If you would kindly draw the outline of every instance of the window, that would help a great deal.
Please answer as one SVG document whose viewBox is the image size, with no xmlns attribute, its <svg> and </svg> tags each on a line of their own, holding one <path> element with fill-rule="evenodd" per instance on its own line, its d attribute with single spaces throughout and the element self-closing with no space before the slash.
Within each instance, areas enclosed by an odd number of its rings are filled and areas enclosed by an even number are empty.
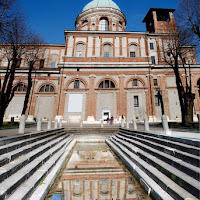
<svg viewBox="0 0 200 200">
<path fill-rule="evenodd" d="M 79 88 L 79 80 L 75 80 L 74 83 L 74 88 Z"/>
<path fill-rule="evenodd" d="M 40 59 L 39 69 L 40 67 L 40 69 L 45 67 L 44 66 L 45 59 Z"/>
<path fill-rule="evenodd" d="M 19 84 L 15 86 L 13 90 L 16 92 L 26 92 L 27 90 L 27 86 L 23 83 L 19 83 Z"/>
<path fill-rule="evenodd" d="M 136 86 L 138 86 L 138 82 L 137 79 L 134 79 L 133 82 L 133 87 Z"/>
<path fill-rule="evenodd" d="M 110 44 L 104 44 L 103 47 L 103 56 L 106 57 L 112 57 L 112 45 Z"/>
<path fill-rule="evenodd" d="M 82 30 L 88 30 L 88 21 L 86 20 L 84 20 L 82 26 Z"/>
<path fill-rule="evenodd" d="M 53 93 L 55 90 L 53 86 L 49 84 L 45 84 L 47 85 L 43 85 L 40 89 L 39 92 L 43 93 L 43 92 L 47 93 L 51 92 L 49 93 Z"/>
<path fill-rule="evenodd" d="M 84 56 L 83 55 L 83 52 L 81 51 L 77 51 L 77 55 L 75 56 L 80 57 Z"/>
<path fill-rule="evenodd" d="M 160 101 L 158 95 L 155 95 L 155 106 L 159 106 L 160 105 Z"/>
<path fill-rule="evenodd" d="M 54 54 L 50 55 L 50 62 L 49 60 L 50 64 L 51 69 L 52 68 L 56 68 L 59 57 L 57 54 Z"/>
<path fill-rule="evenodd" d="M 78 43 L 76 46 L 76 52 L 75 56 L 78 57 L 84 57 L 85 55 L 85 44 L 81 43 Z"/>
<path fill-rule="evenodd" d="M 154 44 L 152 43 L 150 43 L 150 49 L 153 50 L 154 48 Z"/>
<path fill-rule="evenodd" d="M 151 56 L 151 63 L 154 64 L 155 64 L 155 56 Z"/>
<path fill-rule="evenodd" d="M 136 57 L 135 54 L 135 52 L 130 52 L 130 57 Z"/>
<path fill-rule="evenodd" d="M 153 82 L 154 86 L 158 86 L 158 80 L 157 79 L 153 79 Z"/>
<path fill-rule="evenodd" d="M 50 64 L 51 69 L 52 68 L 56 68 L 56 62 L 54 61 L 53 60 Z"/>
<path fill-rule="evenodd" d="M 109 52 L 104 52 L 104 57 L 109 57 Z"/>
<path fill-rule="evenodd" d="M 134 96 L 134 107 L 139 107 L 139 101 L 138 96 Z"/>
<path fill-rule="evenodd" d="M 109 29 L 109 23 L 107 19 L 106 18 L 102 18 L 101 20 L 100 18 L 99 26 L 99 30 L 102 31 L 108 31 Z"/>
<path fill-rule="evenodd" d="M 98 88 L 101 89 L 110 89 L 115 88 L 115 84 L 113 83 L 114 82 L 108 79 L 105 80 L 100 83 Z"/>
<path fill-rule="evenodd" d="M 138 44 L 131 44 L 129 47 L 130 57 L 139 57 L 139 49 L 137 45 Z"/>
</svg>

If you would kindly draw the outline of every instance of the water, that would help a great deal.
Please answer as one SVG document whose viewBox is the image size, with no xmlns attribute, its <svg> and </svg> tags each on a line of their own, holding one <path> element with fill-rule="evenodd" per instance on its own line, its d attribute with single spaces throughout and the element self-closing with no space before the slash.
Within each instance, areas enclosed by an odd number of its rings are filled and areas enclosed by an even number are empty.
<svg viewBox="0 0 200 200">
<path fill-rule="evenodd" d="M 54 186 L 49 195 L 51 197 L 50 200 L 145 200 L 150 199 L 144 192 L 138 183 L 125 168 L 115 157 L 107 145 L 103 142 L 99 143 L 91 143 L 83 142 L 81 143 L 77 143 L 75 148 L 70 158 L 65 167 Z"/>
</svg>

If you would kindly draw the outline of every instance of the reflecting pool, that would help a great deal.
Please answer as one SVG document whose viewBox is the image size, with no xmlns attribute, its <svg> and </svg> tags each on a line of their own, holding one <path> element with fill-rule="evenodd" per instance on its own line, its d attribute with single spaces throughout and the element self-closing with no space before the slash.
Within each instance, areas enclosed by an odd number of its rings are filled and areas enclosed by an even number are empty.
<svg viewBox="0 0 200 200">
<path fill-rule="evenodd" d="M 72 154 L 60 176 L 60 179 L 56 185 L 53 189 L 54 196 L 53 194 L 49 200 L 143 200 L 150 199 L 144 192 L 136 180 L 129 173 L 124 167 L 115 157 L 109 148 L 105 143 L 101 142 L 90 143 L 84 142 L 78 142 Z"/>
</svg>

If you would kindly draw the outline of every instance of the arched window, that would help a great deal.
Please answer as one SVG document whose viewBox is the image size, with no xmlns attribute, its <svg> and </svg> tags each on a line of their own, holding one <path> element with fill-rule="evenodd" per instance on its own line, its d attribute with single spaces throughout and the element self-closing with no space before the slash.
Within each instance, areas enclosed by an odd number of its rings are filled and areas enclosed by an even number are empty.
<svg viewBox="0 0 200 200">
<path fill-rule="evenodd" d="M 139 49 L 137 45 L 135 44 L 131 44 L 129 47 L 129 53 L 130 57 L 139 57 Z"/>
<path fill-rule="evenodd" d="M 113 55 L 112 45 L 108 44 L 104 44 L 103 47 L 103 57 L 112 57 Z"/>
<path fill-rule="evenodd" d="M 24 83 L 20 83 L 16 85 L 13 90 L 16 92 L 26 92 L 27 91 L 27 87 Z"/>
<path fill-rule="evenodd" d="M 39 91 L 41 93 L 53 93 L 55 90 L 53 86 L 49 84 L 46 84 L 42 86 Z"/>
<path fill-rule="evenodd" d="M 109 23 L 107 19 L 105 18 L 101 18 L 99 24 L 99 30 L 102 31 L 108 31 L 109 29 Z"/>
<path fill-rule="evenodd" d="M 200 97 L 200 78 L 197 82 L 198 89 L 199 95 Z"/>
<path fill-rule="evenodd" d="M 99 84 L 98 88 L 101 89 L 111 89 L 115 88 L 115 84 L 113 83 L 114 82 L 108 79 L 107 79 L 103 81 Z"/>
<path fill-rule="evenodd" d="M 134 88 L 141 87 L 139 88 L 144 87 L 142 82 L 136 78 L 133 78 L 133 79 L 129 81 L 127 87 L 130 88 Z"/>
<path fill-rule="evenodd" d="M 57 54 L 53 54 L 51 55 L 50 56 L 50 67 L 52 68 L 56 68 L 57 66 L 58 61 L 59 57 Z"/>
<path fill-rule="evenodd" d="M 100 186 L 100 193 L 103 195 L 108 195 L 110 191 L 109 182 L 107 179 L 103 179 L 102 181 L 101 179 Z"/>
<path fill-rule="evenodd" d="M 78 43 L 76 46 L 76 57 L 85 57 L 85 44 L 81 43 Z"/>
<path fill-rule="evenodd" d="M 82 26 L 82 30 L 88 30 L 88 21 L 86 20 L 84 20 Z"/>
</svg>

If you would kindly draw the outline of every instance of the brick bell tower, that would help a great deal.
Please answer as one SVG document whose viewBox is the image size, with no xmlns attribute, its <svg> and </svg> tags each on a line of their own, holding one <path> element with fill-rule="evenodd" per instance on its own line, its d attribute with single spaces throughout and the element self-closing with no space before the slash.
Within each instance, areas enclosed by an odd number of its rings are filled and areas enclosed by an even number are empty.
<svg viewBox="0 0 200 200">
<path fill-rule="evenodd" d="M 143 21 L 145 24 L 146 22 L 146 30 L 150 32 L 151 33 L 177 33 L 176 25 L 173 13 L 176 10 L 174 9 L 165 9 L 155 8 L 151 8 L 148 12 Z"/>
</svg>

